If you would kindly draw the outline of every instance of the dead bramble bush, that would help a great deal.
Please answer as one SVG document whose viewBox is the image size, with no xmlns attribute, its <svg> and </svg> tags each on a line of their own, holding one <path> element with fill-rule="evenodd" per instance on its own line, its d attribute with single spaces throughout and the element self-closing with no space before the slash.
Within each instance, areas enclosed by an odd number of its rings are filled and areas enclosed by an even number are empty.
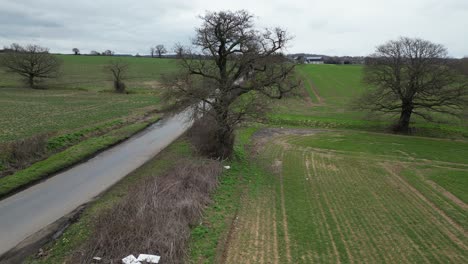
<svg viewBox="0 0 468 264">
<path fill-rule="evenodd" d="M 130 254 L 137 255 L 141 253 L 161 255 L 161 263 L 183 263 L 186 256 L 187 245 L 190 234 L 190 227 L 197 224 L 201 218 L 203 210 L 211 201 L 210 196 L 218 184 L 217 178 L 222 173 L 222 165 L 216 161 L 203 159 L 194 161 L 181 161 L 172 169 L 163 175 L 146 179 L 142 182 L 130 188 L 128 195 L 118 204 L 98 215 L 95 219 L 92 236 L 79 251 L 75 252 L 72 257 L 72 263 L 91 263 L 94 256 L 102 257 L 105 263 L 118 263 L 124 257 Z"/>
</svg>

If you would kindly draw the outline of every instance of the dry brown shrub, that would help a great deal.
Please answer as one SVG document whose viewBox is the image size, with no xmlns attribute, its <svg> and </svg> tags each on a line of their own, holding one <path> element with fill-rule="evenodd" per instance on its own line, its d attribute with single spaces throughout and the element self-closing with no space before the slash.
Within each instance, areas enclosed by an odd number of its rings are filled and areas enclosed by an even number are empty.
<svg viewBox="0 0 468 264">
<path fill-rule="evenodd" d="M 161 263 L 183 263 L 186 256 L 187 243 L 190 236 L 190 227 L 197 224 L 201 218 L 203 210 L 210 201 L 210 195 L 217 186 L 217 179 L 223 169 L 219 162 L 211 160 L 203 160 L 191 161 L 185 160 L 180 162 L 164 175 L 157 177 L 150 177 L 130 188 L 127 196 L 118 204 L 98 215 L 95 219 L 92 236 L 79 251 L 75 252 L 71 259 L 71 263 L 91 263 L 93 257 L 98 256 L 103 258 L 103 263 L 120 263 L 122 258 L 130 254 L 137 256 L 141 253 L 150 254 L 156 254 L 161 256 Z"/>
<path fill-rule="evenodd" d="M 229 138 L 223 139 L 226 143 L 224 144 L 220 144 L 221 140 L 219 136 L 218 130 L 221 128 L 219 126 L 212 116 L 207 115 L 196 120 L 190 129 L 188 133 L 188 137 L 192 145 L 195 149 L 198 154 L 202 156 L 210 158 L 229 157 L 231 156 L 233 150 L 232 147 L 234 145 L 235 135 L 230 133 Z"/>
<path fill-rule="evenodd" d="M 4 171 L 0 172 L 0 178 L 2 175 L 6 175 L 12 171 L 21 169 L 27 166 L 33 161 L 40 159 L 47 151 L 47 144 L 48 134 L 39 134 L 28 138 L 0 144 L 0 163 L 5 167 Z"/>
</svg>

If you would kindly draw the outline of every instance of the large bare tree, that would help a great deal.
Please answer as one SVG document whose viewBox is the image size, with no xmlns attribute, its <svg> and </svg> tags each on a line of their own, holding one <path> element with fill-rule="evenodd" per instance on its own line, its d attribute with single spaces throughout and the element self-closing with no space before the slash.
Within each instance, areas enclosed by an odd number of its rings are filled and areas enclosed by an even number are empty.
<svg viewBox="0 0 468 264">
<path fill-rule="evenodd" d="M 155 47 L 150 47 L 150 54 L 153 59 L 156 51 Z"/>
<path fill-rule="evenodd" d="M 53 78 L 58 77 L 59 71 L 61 64 L 61 60 L 57 57 L 49 53 L 49 49 L 35 45 L 21 46 L 17 44 L 13 44 L 10 49 L 8 49 L 6 53 L 0 56 L 0 66 L 4 67 L 8 71 L 24 77 L 30 88 L 38 88 L 37 83 L 39 79 Z"/>
<path fill-rule="evenodd" d="M 454 115 L 460 114 L 466 105 L 467 79 L 453 69 L 447 56 L 447 51 L 444 46 L 420 39 L 403 37 L 397 40 L 390 41 L 377 47 L 376 52 L 367 58 L 364 69 L 364 81 L 372 87 L 359 101 L 360 106 L 373 111 L 387 113 L 394 113 L 399 115 L 398 122 L 394 128 L 396 132 L 408 133 L 412 114 L 420 116 L 425 119 L 432 120 L 432 111 Z"/>
<path fill-rule="evenodd" d="M 280 28 L 260 30 L 255 29 L 253 15 L 245 11 L 233 11 L 208 12 L 201 17 L 202 25 L 196 31 L 196 35 L 193 41 L 193 49 L 186 48 L 180 61 L 181 65 L 180 72 L 166 83 L 168 99 L 174 100 L 177 106 L 185 107 L 189 105 L 195 105 L 195 115 L 202 115 L 210 117 L 215 123 L 214 143 L 215 147 L 211 156 L 225 158 L 229 157 L 233 149 L 234 133 L 235 126 L 249 116 L 259 114 L 262 110 L 260 100 L 266 97 L 279 99 L 292 90 L 300 84 L 293 75 L 294 65 L 288 61 L 282 53 L 289 39 L 286 31 Z"/>
<path fill-rule="evenodd" d="M 163 54 L 167 53 L 167 51 L 164 45 L 160 44 L 156 46 L 155 49 L 156 53 L 157 53 L 159 58 L 161 58 Z"/>
<path fill-rule="evenodd" d="M 80 50 L 77 48 L 73 48 L 72 50 L 74 53 L 74 55 L 79 55 L 80 54 Z"/>
</svg>

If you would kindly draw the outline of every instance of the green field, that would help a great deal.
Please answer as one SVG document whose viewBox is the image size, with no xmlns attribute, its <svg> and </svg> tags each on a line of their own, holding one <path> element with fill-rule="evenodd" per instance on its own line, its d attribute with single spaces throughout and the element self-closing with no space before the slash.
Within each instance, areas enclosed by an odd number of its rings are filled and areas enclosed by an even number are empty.
<svg viewBox="0 0 468 264">
<path fill-rule="evenodd" d="M 237 195 L 233 184 L 222 184 L 216 204 L 209 208 L 204 222 L 194 229 L 192 247 L 192 263 L 466 263 L 468 259 L 468 195 L 468 146 L 466 121 L 437 116 L 439 123 L 431 123 L 415 118 L 416 135 L 436 136 L 440 139 L 418 136 L 402 136 L 385 133 L 393 117 L 389 116 L 377 118 L 350 108 L 351 103 L 367 88 L 361 83 L 362 67 L 337 65 L 300 65 L 297 73 L 303 78 L 304 86 L 297 96 L 291 96 L 279 101 L 274 101 L 269 123 L 250 139 L 253 127 L 240 132 L 236 153 L 242 157 L 232 161 L 233 170 L 226 174 L 243 192 Z"/>
<path fill-rule="evenodd" d="M 420 138 L 409 146 L 407 137 L 391 136 L 383 140 L 381 135 L 364 133 L 324 131 L 320 132 L 309 131 L 309 135 L 297 135 L 292 131 L 269 139 L 257 146 L 259 155 L 253 158 L 249 165 L 250 172 L 247 198 L 243 199 L 233 230 L 235 230 L 227 246 L 225 263 L 464 263 L 468 262 L 466 229 L 467 225 L 467 205 L 461 200 L 467 198 L 455 196 L 462 189 L 467 190 L 468 160 L 460 158 L 452 159 L 457 155 L 468 157 L 467 143 L 463 143 L 454 154 L 450 152 L 455 142 Z M 439 174 L 441 165 L 448 171 L 457 171 L 453 174 Z M 368 143 L 364 148 L 356 138 L 366 138 Z M 398 153 L 415 149 L 409 157 Z M 385 145 L 397 146 L 388 151 Z M 336 139 L 350 140 L 341 143 Z M 432 173 L 440 178 L 434 180 Z M 428 152 L 419 152 L 424 147 Z"/>
<path fill-rule="evenodd" d="M 362 82 L 363 67 L 359 65 L 297 65 L 297 73 L 303 81 L 303 86 L 298 92 L 300 96 L 291 96 L 280 101 L 272 101 L 273 112 L 269 115 L 270 123 L 286 126 L 321 127 L 328 128 L 340 128 L 373 131 L 386 131 L 397 119 L 398 115 L 370 115 L 369 113 L 358 110 L 354 107 L 356 99 L 369 87 Z M 416 135 L 443 137 L 468 138 L 467 114 L 464 118 L 460 119 L 445 115 L 434 115 L 435 122 L 430 123 L 416 116 L 412 116 L 412 124 Z"/>
<path fill-rule="evenodd" d="M 129 79 L 127 83 L 129 94 L 123 95 L 112 93 L 112 83 L 109 75 L 104 70 L 104 65 L 113 58 L 100 56 L 70 56 L 62 55 L 63 65 L 63 73 L 60 79 L 47 81 L 43 84 L 49 89 L 45 90 L 36 90 L 25 88 L 23 83 L 14 75 L 0 72 L 0 129 L 0 142 L 24 138 L 40 133 L 68 131 L 93 125 L 115 119 L 144 114 L 157 108 L 159 101 L 158 81 L 162 75 L 173 71 L 176 67 L 176 60 L 121 57 L 130 64 Z"/>
<path fill-rule="evenodd" d="M 468 263 L 468 158 L 468 130 L 466 121 L 439 116 L 436 124 L 414 119 L 417 136 L 401 136 L 385 133 L 393 117 L 371 117 L 366 113 L 351 109 L 350 105 L 367 87 L 361 83 L 362 67 L 338 65 L 300 65 L 297 72 L 305 82 L 298 95 L 273 102 L 268 124 L 249 124 L 238 132 L 234 158 L 224 162 L 232 168 L 224 171 L 218 190 L 213 197 L 214 202 L 206 209 L 203 221 L 193 228 L 188 263 Z M 64 63 L 64 73 L 61 79 L 47 82 L 48 90 L 34 90 L 23 88 L 20 81 L 0 73 L 0 109 L 3 114 L 0 118 L 0 143 L 47 132 L 61 134 L 114 121 L 141 116 L 159 107 L 158 79 L 177 68 L 176 61 L 144 58 L 125 58 L 132 66 L 131 77 L 128 82 L 130 94 L 122 95 L 111 93 L 111 83 L 102 69 L 109 57 L 62 56 Z M 83 218 L 70 228 L 60 240 L 48 246 L 48 256 L 39 263 L 61 262 L 87 238 L 91 236 L 90 223 L 93 214 L 111 205 L 126 195 L 127 183 L 138 184 L 140 179 L 161 171 L 175 160 L 194 156 L 185 142 L 179 141 L 161 155 L 128 177 L 86 211 Z M 184 153 L 168 154 L 182 146 Z"/>
</svg>

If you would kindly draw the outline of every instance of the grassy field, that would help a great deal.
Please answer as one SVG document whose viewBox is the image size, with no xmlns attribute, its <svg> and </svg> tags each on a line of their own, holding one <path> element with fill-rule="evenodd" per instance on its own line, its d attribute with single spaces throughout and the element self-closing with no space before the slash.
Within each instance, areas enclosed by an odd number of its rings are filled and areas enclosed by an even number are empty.
<svg viewBox="0 0 468 264">
<path fill-rule="evenodd" d="M 272 101 L 272 107 L 273 111 L 270 115 L 270 123 L 285 126 L 295 126 L 352 129 L 372 131 L 386 131 L 399 116 L 393 115 L 371 115 L 353 108 L 354 101 L 369 87 L 362 82 L 363 67 L 359 65 L 297 65 L 297 72 L 303 81 L 303 88 L 298 91 L 302 96 L 291 96 L 280 101 Z M 459 119 L 443 115 L 434 115 L 436 123 L 430 123 L 416 116 L 411 117 L 416 135 L 442 137 L 450 136 L 456 138 L 468 137 L 467 119 Z"/>
<path fill-rule="evenodd" d="M 415 118 L 417 135 L 458 138 L 456 140 L 401 136 L 382 133 L 391 123 L 391 117 L 376 118 L 350 108 L 350 103 L 368 87 L 361 83 L 362 67 L 337 65 L 300 65 L 297 72 L 305 81 L 301 96 L 293 96 L 272 103 L 269 126 L 280 126 L 289 128 L 260 130 L 259 125 L 252 125 L 241 130 L 237 138 L 235 157 L 227 162 L 232 168 L 224 172 L 211 206 L 206 209 L 203 221 L 192 228 L 189 263 L 468 263 L 468 194 L 468 141 L 468 128 L 464 121 L 442 117 L 437 120 L 444 123 L 431 124 Z M 130 124 L 121 120 L 131 120 L 159 108 L 158 79 L 177 68 L 175 60 L 140 58 L 122 58 L 130 63 L 129 95 L 111 94 L 112 85 L 103 69 L 110 57 L 61 56 L 64 62 L 61 79 L 47 82 L 48 90 L 25 89 L 19 80 L 0 72 L 0 143 L 32 136 L 41 133 L 50 133 L 61 142 L 61 135 L 67 135 L 91 127 L 117 123 Z M 161 173 L 181 158 L 194 158 L 186 141 L 178 141 L 162 154 L 126 178 L 85 211 L 83 217 L 68 229 L 60 239 L 47 247 L 47 256 L 31 263 L 60 263 L 84 241 L 92 235 L 90 224 L 95 214 L 113 205 L 127 194 L 129 186 L 140 183 L 141 179 Z M 78 156 L 91 147 L 116 139 L 112 131 L 106 131 L 111 137 L 92 138 L 81 143 L 92 142 L 81 149 L 79 144 L 59 154 L 55 160 L 66 161 L 67 151 Z M 40 163 L 28 171 L 44 168 Z M 51 162 L 55 167 L 63 164 Z"/>
<path fill-rule="evenodd" d="M 111 93 L 112 85 L 109 74 L 104 71 L 104 65 L 113 58 L 100 56 L 73 56 L 61 55 L 60 57 L 63 61 L 63 73 L 60 79 L 45 82 L 46 90 L 35 90 L 24 88 L 24 84 L 14 75 L 0 72 L 0 129 L 0 143 L 7 141 L 28 137 L 38 133 L 57 132 L 61 133 L 114 119 L 137 115 L 142 115 L 157 108 L 159 102 L 158 81 L 162 75 L 170 72 L 176 68 L 176 60 L 123 57 L 119 59 L 126 60 L 130 64 L 129 79 L 127 83 L 129 94 L 123 95 Z"/>
<path fill-rule="evenodd" d="M 245 197 L 241 201 L 241 205 L 231 230 L 231 234 L 224 251 L 223 263 L 464 263 L 468 260 L 467 213 L 466 198 L 460 190 L 467 190 L 468 161 L 462 158 L 454 159 L 457 155 L 468 157 L 467 143 L 461 143 L 456 153 L 451 153 L 455 142 L 422 138 L 408 146 L 407 137 L 391 136 L 382 141 L 382 136 L 370 133 L 329 131 L 315 132 L 282 131 L 280 135 L 265 133 L 257 139 L 256 151 L 258 155 L 243 165 L 250 168 L 243 173 L 250 173 Z M 361 147 L 361 142 L 353 138 L 367 138 L 368 145 Z M 387 152 L 385 145 L 393 147 Z M 428 151 L 419 152 L 423 148 Z"/>
</svg>

